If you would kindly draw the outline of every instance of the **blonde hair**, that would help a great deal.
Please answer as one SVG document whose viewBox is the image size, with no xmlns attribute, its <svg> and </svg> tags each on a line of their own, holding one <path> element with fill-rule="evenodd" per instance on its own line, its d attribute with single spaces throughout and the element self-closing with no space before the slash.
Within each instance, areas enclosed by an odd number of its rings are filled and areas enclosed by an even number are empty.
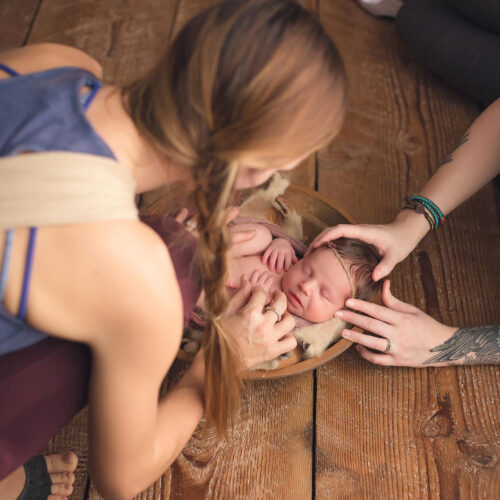
<svg viewBox="0 0 500 500">
<path fill-rule="evenodd" d="M 207 421 L 215 424 L 220 433 L 224 433 L 239 403 L 241 362 L 233 336 L 240 332 L 225 332 L 218 321 L 227 306 L 226 275 L 226 251 L 228 247 L 225 218 L 228 202 L 239 165 L 261 169 L 306 156 L 329 143 L 340 129 L 345 111 L 345 79 L 342 61 L 334 45 L 312 13 L 290 0 L 229 0 L 206 9 L 190 20 L 178 34 L 165 55 L 147 75 L 123 89 L 124 101 L 131 116 L 141 133 L 162 153 L 172 161 L 191 170 L 195 185 L 194 197 L 198 211 L 198 226 L 200 233 L 200 264 L 206 296 L 206 307 L 211 318 L 203 339 L 206 363 L 205 396 Z"/>
</svg>

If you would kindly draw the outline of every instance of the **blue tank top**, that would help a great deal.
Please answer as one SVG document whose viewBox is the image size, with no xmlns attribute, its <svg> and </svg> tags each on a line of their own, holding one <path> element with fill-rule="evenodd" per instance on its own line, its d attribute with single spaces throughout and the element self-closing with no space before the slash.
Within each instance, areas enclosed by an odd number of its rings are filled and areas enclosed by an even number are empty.
<svg viewBox="0 0 500 500">
<path fill-rule="evenodd" d="M 90 73 L 79 68 L 67 67 L 23 75 L 0 63 L 1 68 L 13 77 L 0 80 L 0 156 L 13 156 L 22 152 L 63 151 L 92 154 L 116 159 L 111 150 L 93 128 L 85 116 L 85 112 L 101 86 L 100 80 Z M 46 338 L 47 334 L 32 327 L 24 321 L 29 286 L 31 257 L 36 234 L 36 228 L 31 228 L 27 264 L 19 313 L 15 317 L 3 307 L 3 292 L 6 285 L 8 269 L 9 245 L 8 241 L 13 235 L 7 231 L 6 244 L 0 270 L 0 355 L 15 351 L 36 343 Z M 81 89 L 87 86 L 91 89 L 81 97 Z"/>
</svg>

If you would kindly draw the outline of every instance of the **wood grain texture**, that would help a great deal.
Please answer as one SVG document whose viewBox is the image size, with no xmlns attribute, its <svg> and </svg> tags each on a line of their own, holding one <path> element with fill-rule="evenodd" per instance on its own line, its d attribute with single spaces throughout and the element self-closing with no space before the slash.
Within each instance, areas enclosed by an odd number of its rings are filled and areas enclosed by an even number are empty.
<svg viewBox="0 0 500 500">
<path fill-rule="evenodd" d="M 318 370 L 316 419 L 317 429 L 316 470 L 316 498 L 499 498 L 500 413 L 499 368 L 495 366 L 434 368 L 421 370 L 377 367 L 364 361 L 353 351 Z M 360 222 L 388 222 L 394 217 L 407 194 L 415 193 L 451 150 L 478 113 L 476 105 L 433 75 L 415 60 L 399 39 L 392 22 L 374 19 L 359 9 L 354 2 L 321 1 L 320 18 L 336 42 L 344 58 L 349 82 L 349 108 L 344 128 L 330 146 L 318 154 L 319 191 L 330 196 Z M 500 308 L 498 285 L 500 275 L 499 242 L 500 233 L 492 186 L 489 185 L 449 216 L 442 228 L 425 238 L 414 253 L 393 272 L 392 281 L 395 295 L 418 306 L 445 323 L 459 325 L 498 323 Z M 339 386 L 344 391 L 341 405 L 338 394 Z"/>
<path fill-rule="evenodd" d="M 203 421 L 171 468 L 170 484 L 165 480 L 164 498 L 188 500 L 209 499 L 229 499 L 234 500 L 287 498 L 299 500 L 311 497 L 313 392 L 311 374 L 303 374 L 292 378 L 269 381 L 249 381 L 243 395 L 241 409 L 226 439 L 219 439 L 206 430 Z M 179 361 L 171 372 L 172 380 L 178 379 L 184 367 Z"/>
<path fill-rule="evenodd" d="M 36 16 L 39 6 L 43 0 L 17 0 L 14 2 L 3 1 L 0 5 L 0 52 L 5 51 L 22 46 L 25 42 Z"/>
<path fill-rule="evenodd" d="M 162 54 L 167 46 L 175 15 L 176 0 L 75 0 L 64 2 L 53 0 L 44 0 L 29 39 L 29 43 L 48 42 L 57 42 L 77 47 L 94 57 L 103 67 L 106 81 L 120 85 L 132 80 L 150 68 Z"/>
</svg>

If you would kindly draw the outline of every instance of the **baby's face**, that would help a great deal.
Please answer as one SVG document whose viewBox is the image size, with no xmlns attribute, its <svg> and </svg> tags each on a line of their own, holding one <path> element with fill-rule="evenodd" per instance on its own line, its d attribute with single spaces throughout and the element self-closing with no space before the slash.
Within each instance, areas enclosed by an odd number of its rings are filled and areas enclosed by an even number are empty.
<svg viewBox="0 0 500 500">
<path fill-rule="evenodd" d="M 287 298 L 287 305 L 288 311 L 311 322 L 318 323 L 332 318 L 335 312 L 343 307 L 346 299 L 351 296 L 351 289 L 347 275 L 335 254 L 329 248 L 320 248 L 299 261 L 282 276 L 281 288 Z"/>
</svg>

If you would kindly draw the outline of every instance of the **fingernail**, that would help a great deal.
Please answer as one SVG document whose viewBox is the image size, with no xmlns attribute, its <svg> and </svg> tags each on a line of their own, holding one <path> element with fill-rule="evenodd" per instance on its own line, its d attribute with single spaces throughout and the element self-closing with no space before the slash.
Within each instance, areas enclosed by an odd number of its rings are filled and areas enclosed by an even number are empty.
<svg viewBox="0 0 500 500">
<path fill-rule="evenodd" d="M 355 303 L 353 299 L 347 299 L 345 303 L 346 305 L 351 307 L 354 306 Z"/>
<path fill-rule="evenodd" d="M 349 338 L 351 336 L 351 332 L 350 332 L 347 330 L 343 330 L 342 332 L 342 336 L 346 338 Z"/>
<path fill-rule="evenodd" d="M 342 311 L 338 311 L 334 313 L 335 317 L 341 317 L 339 318 L 343 317 L 343 313 Z"/>
</svg>

